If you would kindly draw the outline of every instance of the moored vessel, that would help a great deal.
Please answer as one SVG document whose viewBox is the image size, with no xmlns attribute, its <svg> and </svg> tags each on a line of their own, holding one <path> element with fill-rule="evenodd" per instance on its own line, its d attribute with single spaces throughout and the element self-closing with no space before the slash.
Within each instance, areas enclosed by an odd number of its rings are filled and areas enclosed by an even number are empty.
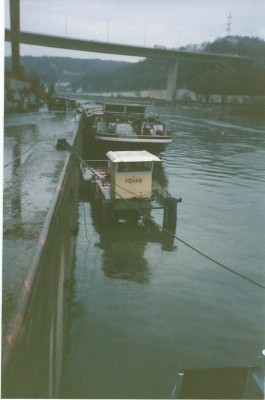
<svg viewBox="0 0 265 400">
<path fill-rule="evenodd" d="M 165 123 L 161 122 L 159 117 L 151 113 L 147 113 L 145 105 L 138 104 L 114 103 L 104 103 L 106 104 L 85 110 L 86 121 L 85 140 L 87 148 L 105 153 L 110 150 L 116 151 L 117 150 L 145 150 L 157 153 L 165 149 L 166 146 L 172 142 L 172 131 Z"/>
<path fill-rule="evenodd" d="M 163 209 L 163 230 L 171 243 L 173 244 L 177 218 L 177 203 L 183 200 L 180 198 L 173 198 L 168 191 L 153 178 L 153 169 L 154 163 L 162 161 L 156 156 L 144 150 L 139 151 L 109 151 L 106 155 L 108 160 L 85 160 L 81 162 L 81 169 L 83 181 L 87 186 L 87 190 L 91 198 L 97 205 L 101 212 L 101 218 L 103 225 L 123 219 L 130 221 L 134 221 L 138 222 L 141 217 L 144 220 L 152 220 L 151 213 L 152 209 Z"/>
<path fill-rule="evenodd" d="M 51 95 L 48 100 L 47 103 L 49 111 L 50 110 L 60 110 L 64 111 L 68 109 L 75 109 L 76 107 L 76 101 L 65 96 L 61 94 L 56 93 L 52 95 Z"/>
</svg>

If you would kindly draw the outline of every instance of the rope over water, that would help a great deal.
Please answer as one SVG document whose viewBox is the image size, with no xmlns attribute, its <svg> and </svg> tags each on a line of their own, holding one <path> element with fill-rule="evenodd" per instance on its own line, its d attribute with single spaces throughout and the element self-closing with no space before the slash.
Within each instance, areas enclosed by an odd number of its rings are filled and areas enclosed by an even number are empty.
<svg viewBox="0 0 265 400">
<path fill-rule="evenodd" d="M 116 193 L 120 198 L 141 214 L 144 218 L 148 219 L 155 225 L 160 229 L 167 233 L 172 236 L 177 240 L 198 254 L 226 270 L 231 273 L 252 284 L 265 290 L 265 286 L 260 283 L 257 282 L 238 272 L 222 263 L 209 256 L 203 252 L 199 250 L 192 245 L 187 242 L 164 228 L 160 225 L 154 222 L 153 219 L 144 213 L 139 209 L 137 207 L 130 203 L 130 201 L 124 198 L 119 194 Z M 72 146 L 67 143 L 67 145 L 62 144 L 62 146 L 69 150 L 75 156 L 80 160 L 90 169 L 90 168 L 86 161 L 82 159 L 82 158 L 77 150 Z M 126 190 L 125 187 L 124 190 Z"/>
</svg>

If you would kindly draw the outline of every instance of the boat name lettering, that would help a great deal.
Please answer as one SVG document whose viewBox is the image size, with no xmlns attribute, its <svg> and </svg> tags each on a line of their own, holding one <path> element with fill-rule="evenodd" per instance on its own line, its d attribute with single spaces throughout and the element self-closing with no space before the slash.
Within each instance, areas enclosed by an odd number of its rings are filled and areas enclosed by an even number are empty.
<svg viewBox="0 0 265 400">
<path fill-rule="evenodd" d="M 125 183 L 142 183 L 142 178 L 125 178 Z"/>
</svg>

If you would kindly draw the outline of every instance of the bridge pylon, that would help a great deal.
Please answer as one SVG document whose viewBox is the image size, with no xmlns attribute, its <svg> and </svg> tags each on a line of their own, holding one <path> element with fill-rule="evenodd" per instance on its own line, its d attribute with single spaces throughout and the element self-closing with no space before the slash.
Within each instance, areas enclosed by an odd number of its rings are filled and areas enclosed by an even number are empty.
<svg viewBox="0 0 265 400">
<path fill-rule="evenodd" d="M 167 79 L 166 92 L 166 100 L 172 102 L 173 104 L 176 102 L 177 82 L 178 64 L 177 60 L 172 60 L 169 67 Z"/>
<path fill-rule="evenodd" d="M 15 76 L 19 76 L 21 71 L 20 70 L 20 53 L 19 49 L 20 45 L 20 0 L 10 0 L 10 17 L 11 33 L 11 37 L 12 59 L 12 71 Z"/>
</svg>

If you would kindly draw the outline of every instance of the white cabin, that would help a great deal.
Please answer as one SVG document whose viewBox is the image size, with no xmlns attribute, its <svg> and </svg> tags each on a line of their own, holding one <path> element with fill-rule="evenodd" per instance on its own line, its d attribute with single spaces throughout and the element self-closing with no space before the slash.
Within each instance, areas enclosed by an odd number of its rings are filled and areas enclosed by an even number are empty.
<svg viewBox="0 0 265 400">
<path fill-rule="evenodd" d="M 110 151 L 106 154 L 109 160 L 110 177 L 111 189 L 114 199 L 124 199 L 139 198 L 150 199 L 152 194 L 152 178 L 153 162 L 162 162 L 158 157 L 144 150 L 142 151 Z"/>
</svg>

